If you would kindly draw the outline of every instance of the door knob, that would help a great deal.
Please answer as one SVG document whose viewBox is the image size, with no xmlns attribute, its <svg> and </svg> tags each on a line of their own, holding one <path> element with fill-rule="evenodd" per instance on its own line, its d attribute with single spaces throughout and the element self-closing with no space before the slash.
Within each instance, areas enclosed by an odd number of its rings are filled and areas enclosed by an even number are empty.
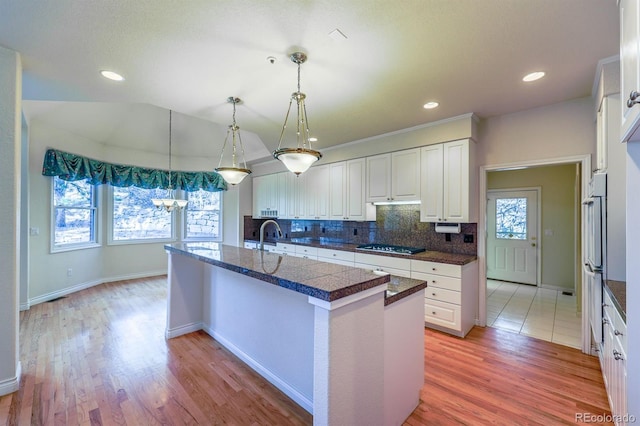
<svg viewBox="0 0 640 426">
<path fill-rule="evenodd" d="M 534 247 L 536 246 L 536 243 L 531 243 L 531 246 Z"/>
</svg>

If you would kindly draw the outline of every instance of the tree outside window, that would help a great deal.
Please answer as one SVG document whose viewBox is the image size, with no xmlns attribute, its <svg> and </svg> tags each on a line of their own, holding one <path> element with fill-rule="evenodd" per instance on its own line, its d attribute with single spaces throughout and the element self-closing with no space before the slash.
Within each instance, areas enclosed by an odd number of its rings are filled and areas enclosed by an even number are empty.
<svg viewBox="0 0 640 426">
<path fill-rule="evenodd" d="M 78 248 L 96 245 L 96 190 L 94 186 L 85 181 L 66 181 L 54 176 L 53 181 L 53 250 L 71 248 Z"/>
<path fill-rule="evenodd" d="M 184 239 L 203 239 L 220 241 L 222 238 L 221 226 L 222 222 L 221 216 L 222 208 L 222 201 L 221 192 L 210 192 L 199 190 L 200 191 L 188 192 L 188 198 L 189 202 L 186 209 Z"/>
<path fill-rule="evenodd" d="M 146 189 L 130 186 L 132 187 L 112 187 L 112 228 L 111 239 L 118 242 L 133 241 L 168 240 L 173 238 L 173 213 L 157 209 L 152 203 L 151 198 L 166 198 L 166 190 L 160 189 Z"/>
</svg>

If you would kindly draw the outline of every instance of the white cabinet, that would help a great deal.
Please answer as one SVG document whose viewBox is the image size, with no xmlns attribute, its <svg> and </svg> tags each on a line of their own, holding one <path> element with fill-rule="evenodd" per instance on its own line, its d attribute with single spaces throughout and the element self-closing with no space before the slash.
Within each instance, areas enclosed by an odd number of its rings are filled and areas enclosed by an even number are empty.
<svg viewBox="0 0 640 426">
<path fill-rule="evenodd" d="M 424 222 L 459 222 L 463 223 L 476 222 L 477 198 L 475 163 L 475 143 L 468 139 L 423 147 L 421 153 L 421 197 L 420 220 Z"/>
<path fill-rule="evenodd" d="M 355 253 L 348 251 L 338 250 L 322 248 L 317 248 L 317 254 L 318 260 L 347 266 L 354 266 L 355 258 Z"/>
<path fill-rule="evenodd" d="M 286 209 L 285 214 L 279 217 L 290 219 L 299 219 L 306 218 L 306 200 L 307 196 L 306 185 L 307 177 L 306 173 L 298 176 L 292 173 L 287 173 L 285 199 L 286 197 Z"/>
<path fill-rule="evenodd" d="M 306 172 L 305 196 L 304 197 L 305 203 L 306 217 L 310 219 L 329 219 L 329 165 L 323 165 L 312 167 Z"/>
<path fill-rule="evenodd" d="M 640 92 L 640 5 L 638 0 L 621 0 L 619 4 L 620 10 L 620 42 L 621 74 L 621 98 L 622 114 L 621 141 L 640 141 L 640 134 L 637 130 L 640 124 L 640 104 L 633 101 L 640 101 L 640 96 L 633 96 L 631 92 Z M 626 103 L 630 101 L 630 106 Z"/>
<path fill-rule="evenodd" d="M 420 197 L 420 148 L 405 150 L 366 158 L 367 166 L 367 191 L 366 202 L 407 201 L 418 201 Z"/>
<path fill-rule="evenodd" d="M 429 286 L 425 289 L 425 325 L 463 338 L 476 323 L 478 300 L 478 262 L 475 261 L 465 265 L 454 265 L 427 261 L 411 260 L 411 278 L 426 280 Z"/>
<path fill-rule="evenodd" d="M 604 341 L 601 356 L 601 361 L 603 376 L 613 417 L 616 419 L 616 425 L 621 425 L 626 424 L 624 420 L 627 413 L 627 373 L 626 364 L 627 342 L 627 334 L 626 325 L 619 313 L 613 304 L 607 291 L 604 291 L 603 298 L 603 324 Z"/>
<path fill-rule="evenodd" d="M 410 277 L 410 259 L 382 256 L 355 252 L 355 267 L 376 271 L 390 273 L 388 274 L 404 277 Z"/>
<path fill-rule="evenodd" d="M 270 174 L 272 175 L 257 176 L 253 178 L 253 209 L 252 214 L 254 218 L 277 217 L 279 201 L 278 196 L 278 179 L 276 174 Z"/>
<path fill-rule="evenodd" d="M 372 207 L 367 206 L 365 202 L 365 176 L 366 167 L 365 158 L 329 164 L 330 220 L 350 220 L 357 221 L 374 220 L 375 214 L 372 218 Z"/>
</svg>

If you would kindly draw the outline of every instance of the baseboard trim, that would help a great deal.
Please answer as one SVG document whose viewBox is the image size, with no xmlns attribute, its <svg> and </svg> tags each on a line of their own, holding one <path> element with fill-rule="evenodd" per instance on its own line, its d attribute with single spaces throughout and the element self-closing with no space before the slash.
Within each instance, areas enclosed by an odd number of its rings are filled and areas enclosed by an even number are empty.
<svg viewBox="0 0 640 426">
<path fill-rule="evenodd" d="M 203 327 L 203 330 L 248 365 L 255 371 L 292 399 L 309 413 L 313 414 L 313 401 L 309 399 L 261 364 L 249 355 L 209 327 Z"/>
<path fill-rule="evenodd" d="M 203 322 L 194 323 L 170 329 L 167 328 L 165 332 L 165 338 L 168 339 L 174 338 L 176 337 L 203 329 Z"/>
<path fill-rule="evenodd" d="M 4 396 L 19 390 L 20 381 L 21 373 L 21 364 L 22 363 L 18 362 L 17 367 L 16 376 L 8 380 L 0 381 L 0 396 Z"/>
<path fill-rule="evenodd" d="M 133 279 L 137 279 L 163 275 L 167 274 L 167 270 L 162 270 L 160 271 L 151 271 L 139 273 L 108 277 L 103 278 L 96 280 L 78 284 L 51 292 L 46 294 L 29 299 L 28 304 L 20 304 L 20 310 L 25 310 L 30 308 L 31 306 L 46 302 L 61 297 L 95 286 L 106 283 Z"/>
</svg>

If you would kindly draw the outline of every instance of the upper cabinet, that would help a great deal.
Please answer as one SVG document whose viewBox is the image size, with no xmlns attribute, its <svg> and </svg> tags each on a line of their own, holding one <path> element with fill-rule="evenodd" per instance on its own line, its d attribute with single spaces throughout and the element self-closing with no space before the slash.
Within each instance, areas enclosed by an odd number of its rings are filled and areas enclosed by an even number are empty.
<svg viewBox="0 0 640 426">
<path fill-rule="evenodd" d="M 420 147 L 366 158 L 367 190 L 366 202 L 413 201 L 420 201 Z"/>
<path fill-rule="evenodd" d="M 329 165 L 322 165 L 310 168 L 306 173 L 305 200 L 305 208 L 308 219 L 329 219 Z"/>
<path fill-rule="evenodd" d="M 330 219 L 335 220 L 348 220 L 359 221 L 372 220 L 376 217 L 372 214 L 372 210 L 365 202 L 365 193 L 366 163 L 364 158 L 350 160 L 329 164 Z"/>
<path fill-rule="evenodd" d="M 253 218 L 277 217 L 279 213 L 278 180 L 278 174 L 271 174 L 273 175 L 258 176 L 253 178 Z"/>
<path fill-rule="evenodd" d="M 421 153 L 421 197 L 420 220 L 424 222 L 456 222 L 465 223 L 477 221 L 476 214 L 476 173 L 471 171 L 475 166 L 475 145 L 473 141 L 467 139 L 423 147 Z"/>
<path fill-rule="evenodd" d="M 623 142 L 631 142 L 640 141 L 640 133 L 637 129 L 640 125 L 640 8 L 638 0 L 620 0 L 620 34 L 621 84 L 622 125 L 620 137 Z"/>
</svg>

